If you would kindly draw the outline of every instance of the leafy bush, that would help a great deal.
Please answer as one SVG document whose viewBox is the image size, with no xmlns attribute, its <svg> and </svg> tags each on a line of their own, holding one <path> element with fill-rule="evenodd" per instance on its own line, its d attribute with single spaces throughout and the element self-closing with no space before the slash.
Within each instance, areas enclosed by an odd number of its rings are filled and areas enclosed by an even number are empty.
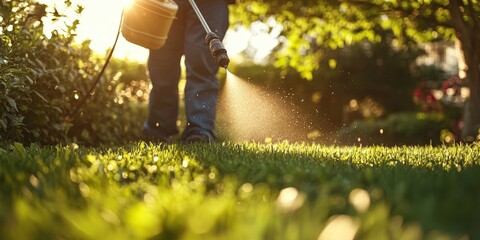
<svg viewBox="0 0 480 240">
<path fill-rule="evenodd" d="M 144 84 L 146 78 L 144 65 L 137 63 L 115 63 L 101 79 L 94 93 L 88 92 L 97 75 L 105 59 L 96 55 L 89 47 L 89 42 L 75 43 L 75 30 L 79 20 L 66 24 L 65 34 L 54 30 L 48 38 L 45 34 L 42 19 L 48 16 L 62 19 L 55 9 L 50 13 L 46 11 L 46 6 L 31 0 L 26 1 L 2 1 L 0 27 L 2 34 L 0 41 L 0 141 L 39 142 L 45 144 L 74 141 L 89 144 L 124 142 L 138 137 L 138 131 L 145 115 L 143 112 L 133 115 L 136 107 L 140 101 L 135 95 L 119 96 L 121 92 L 132 88 L 133 83 L 148 89 L 148 85 Z M 72 110 L 88 95 L 92 95 L 84 108 L 75 116 L 69 116 Z M 82 7 L 76 6 L 76 11 L 81 13 Z M 126 76 L 121 73 L 131 71 Z M 127 118 L 125 113 L 133 113 Z M 72 4 L 67 0 L 67 5 Z"/>
<path fill-rule="evenodd" d="M 440 144 L 442 130 L 451 130 L 452 124 L 443 115 L 437 114 L 413 113 L 396 113 L 390 115 L 386 118 L 381 120 L 358 120 L 354 122 L 347 127 L 340 130 L 338 135 L 341 143 L 346 144 L 382 145 L 411 145 Z"/>
<path fill-rule="evenodd" d="M 27 29 L 33 24 L 28 18 L 30 11 L 30 7 L 42 8 L 42 5 L 34 5 L 28 2 L 22 3 L 14 1 L 8 2 L 2 1 L 0 28 L 3 31 L 0 39 L 0 77 L 1 75 L 0 102 L 1 115 L 0 122 L 0 140 L 10 139 L 17 140 L 23 139 L 23 136 L 39 137 L 39 129 L 28 129 L 26 126 L 26 114 L 32 106 L 36 107 L 36 112 L 30 112 L 29 115 L 33 115 L 37 112 L 46 112 L 51 113 L 53 107 L 35 88 L 37 81 L 32 76 L 35 72 L 29 67 L 30 63 L 36 63 L 29 53 L 35 52 L 35 45 L 38 45 L 38 33 L 33 28 L 31 32 Z M 37 20 L 42 16 L 37 16 Z M 51 116 L 49 113 L 46 117 Z"/>
<path fill-rule="evenodd" d="M 119 144 L 141 139 L 140 131 L 147 114 L 147 106 L 146 102 L 148 98 L 149 85 L 146 74 L 145 65 L 140 63 L 121 60 L 112 60 L 105 74 L 104 81 L 99 83 L 94 93 L 87 102 L 71 123 L 73 127 L 69 129 L 67 136 L 68 140 L 89 144 L 98 144 L 100 143 Z"/>
</svg>

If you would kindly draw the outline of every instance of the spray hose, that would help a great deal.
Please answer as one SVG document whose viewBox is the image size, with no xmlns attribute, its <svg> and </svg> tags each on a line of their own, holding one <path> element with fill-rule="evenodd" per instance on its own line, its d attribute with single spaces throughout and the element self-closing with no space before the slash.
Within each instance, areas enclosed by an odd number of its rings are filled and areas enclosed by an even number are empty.
<svg viewBox="0 0 480 240">
<path fill-rule="evenodd" d="M 64 119 L 65 119 L 66 122 L 70 122 L 75 116 L 78 112 L 81 109 L 88 99 L 88 98 L 94 94 L 94 90 L 100 81 L 100 80 L 104 73 L 109 63 L 112 56 L 120 35 L 121 24 L 123 19 L 123 10 L 122 12 L 119 25 L 115 39 L 111 49 L 109 51 L 107 57 L 103 66 L 101 70 L 92 84 L 89 89 L 86 96 L 76 105 L 74 107 L 67 115 Z"/>
</svg>

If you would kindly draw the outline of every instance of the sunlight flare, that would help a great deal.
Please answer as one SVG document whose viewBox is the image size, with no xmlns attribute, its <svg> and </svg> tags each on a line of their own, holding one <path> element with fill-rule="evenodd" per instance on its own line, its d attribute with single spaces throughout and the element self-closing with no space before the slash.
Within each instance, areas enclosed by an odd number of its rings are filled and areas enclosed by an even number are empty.
<svg viewBox="0 0 480 240">
<path fill-rule="evenodd" d="M 91 40 L 90 44 L 90 48 L 100 54 L 103 54 L 112 47 L 120 22 L 121 15 L 124 8 L 131 6 L 134 0 L 104 0 L 100 1 L 88 0 L 84 1 L 76 0 L 72 1 L 73 4 L 69 7 L 66 6 L 63 0 L 40 0 L 40 2 L 48 5 L 51 11 L 55 8 L 66 16 L 60 21 L 52 21 L 52 19 L 44 19 L 45 29 L 44 33 L 49 37 L 51 32 L 55 30 L 63 32 L 65 28 L 65 23 L 70 24 L 78 18 L 79 22 L 76 32 L 77 37 L 75 41 L 80 42 L 87 40 Z M 127 41 L 121 36 L 113 54 L 118 58 L 125 58 L 137 61 L 146 61 L 148 54 L 148 50 Z M 77 3 L 85 9 L 80 13 L 76 13 Z"/>
<path fill-rule="evenodd" d="M 122 5 L 123 9 L 125 9 L 129 8 L 133 5 L 135 0 L 122 0 Z"/>
</svg>

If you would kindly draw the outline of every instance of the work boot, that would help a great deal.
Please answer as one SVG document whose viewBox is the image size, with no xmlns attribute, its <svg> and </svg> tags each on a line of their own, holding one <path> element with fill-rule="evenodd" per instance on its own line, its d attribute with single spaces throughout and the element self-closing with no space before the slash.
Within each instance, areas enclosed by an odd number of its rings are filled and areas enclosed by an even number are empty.
<svg viewBox="0 0 480 240">
<path fill-rule="evenodd" d="M 189 144 L 192 143 L 214 143 L 214 138 L 204 133 L 192 133 L 190 134 L 184 138 L 183 142 Z"/>
<path fill-rule="evenodd" d="M 144 141 L 150 143 L 158 144 L 162 143 L 167 144 L 171 144 L 172 142 L 173 141 L 171 136 L 165 136 L 163 132 L 157 130 L 152 128 L 146 123 L 145 123 L 142 130 L 143 138 Z"/>
</svg>

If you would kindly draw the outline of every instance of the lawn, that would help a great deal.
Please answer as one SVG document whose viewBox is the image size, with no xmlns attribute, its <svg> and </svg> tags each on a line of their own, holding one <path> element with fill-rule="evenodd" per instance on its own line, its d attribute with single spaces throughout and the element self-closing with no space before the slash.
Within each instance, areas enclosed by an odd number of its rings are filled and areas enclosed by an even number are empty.
<svg viewBox="0 0 480 240">
<path fill-rule="evenodd" d="M 240 143 L 151 145 L 142 142 L 114 148 L 87 148 L 74 145 L 52 147 L 24 146 L 18 143 L 4 144 L 0 146 L 0 239 L 250 239 L 419 239 L 480 239 L 480 144 L 446 146 L 382 147 L 346 147 L 282 143 L 274 144 Z"/>
</svg>

